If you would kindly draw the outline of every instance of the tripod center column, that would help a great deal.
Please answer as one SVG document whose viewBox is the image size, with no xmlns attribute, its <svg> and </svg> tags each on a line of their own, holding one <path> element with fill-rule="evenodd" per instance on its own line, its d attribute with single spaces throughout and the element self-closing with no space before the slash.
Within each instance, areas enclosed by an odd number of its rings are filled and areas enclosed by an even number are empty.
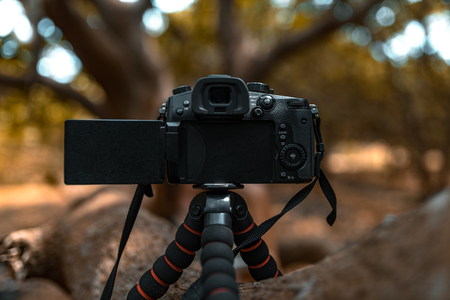
<svg viewBox="0 0 450 300">
<path fill-rule="evenodd" d="M 233 232 L 231 228 L 232 224 L 232 220 L 231 216 L 232 210 L 232 197 L 230 191 L 208 191 L 206 194 L 204 216 L 204 228 L 201 238 L 201 244 L 203 249 L 201 257 L 202 267 L 202 274 L 201 279 L 203 286 L 203 300 L 217 300 L 221 299 L 234 300 L 239 299 L 239 292 L 236 280 L 236 275 L 233 266 L 234 254 L 233 256 L 232 248 L 234 241 Z"/>
<path fill-rule="evenodd" d="M 216 224 L 219 225 L 224 225 L 231 228 L 232 223 L 231 216 L 231 207 L 230 192 L 210 192 L 207 196 L 206 200 L 205 211 L 204 227 Z"/>
</svg>

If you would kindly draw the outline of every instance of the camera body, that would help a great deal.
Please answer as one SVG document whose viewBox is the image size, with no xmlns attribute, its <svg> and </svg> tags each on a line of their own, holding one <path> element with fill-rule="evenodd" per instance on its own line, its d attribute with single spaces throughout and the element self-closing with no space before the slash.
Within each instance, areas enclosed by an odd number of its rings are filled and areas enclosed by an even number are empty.
<svg viewBox="0 0 450 300">
<path fill-rule="evenodd" d="M 290 183 L 309 182 L 314 176 L 314 141 L 313 118 L 307 99 L 274 95 L 267 85 L 260 83 L 251 83 L 247 85 L 239 78 L 213 75 L 199 80 L 191 91 L 181 89 L 168 99 L 166 105 L 167 122 L 166 127 L 167 174 L 170 183 L 207 183 L 221 182 L 244 183 Z"/>
<path fill-rule="evenodd" d="M 160 110 L 160 116 L 164 121 L 96 120 L 67 120 L 65 138 L 65 183 L 70 184 L 119 184 L 142 183 L 146 184 L 163 182 L 166 168 L 168 183 L 179 184 L 235 183 L 301 183 L 310 182 L 315 176 L 315 155 L 314 122 L 312 109 L 317 110 L 314 105 L 310 105 L 306 99 L 275 95 L 268 85 L 261 83 L 244 83 L 241 79 L 224 75 L 212 75 L 198 80 L 191 92 L 189 85 L 174 89 L 174 95 L 170 96 Z"/>
</svg>

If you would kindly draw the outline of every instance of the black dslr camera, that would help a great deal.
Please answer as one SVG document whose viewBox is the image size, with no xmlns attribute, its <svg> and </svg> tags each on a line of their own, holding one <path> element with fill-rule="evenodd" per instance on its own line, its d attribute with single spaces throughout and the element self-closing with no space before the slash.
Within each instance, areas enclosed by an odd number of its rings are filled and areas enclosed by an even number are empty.
<svg viewBox="0 0 450 300">
<path fill-rule="evenodd" d="M 314 142 L 314 114 L 318 114 L 315 105 L 310 105 L 306 99 L 275 95 L 268 85 L 261 83 L 244 83 L 241 79 L 223 75 L 212 75 L 198 80 L 192 91 L 189 85 L 176 88 L 161 109 L 159 120 L 67 120 L 65 126 L 65 184 L 143 184 L 160 183 L 164 181 L 166 168 L 169 183 L 178 184 L 236 183 L 302 183 L 309 182 L 317 175 Z"/>
</svg>

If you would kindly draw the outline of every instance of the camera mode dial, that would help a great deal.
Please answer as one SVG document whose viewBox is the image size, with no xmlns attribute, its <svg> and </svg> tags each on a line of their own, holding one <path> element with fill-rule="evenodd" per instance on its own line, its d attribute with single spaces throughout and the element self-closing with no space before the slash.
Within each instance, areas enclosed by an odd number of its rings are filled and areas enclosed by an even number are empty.
<svg viewBox="0 0 450 300">
<path fill-rule="evenodd" d="M 186 92 L 191 91 L 191 86 L 187 85 L 183 86 L 181 86 L 174 89 L 173 90 L 173 95 L 174 95 Z"/>
<path fill-rule="evenodd" d="M 297 144 L 289 144 L 284 147 L 283 148 L 280 153 L 280 160 L 282 165 L 286 168 L 290 170 L 295 170 L 300 168 L 305 164 L 307 157 L 306 152 L 303 147 Z"/>
<path fill-rule="evenodd" d="M 257 82 L 249 82 L 251 83 L 247 83 L 247 87 L 249 91 L 255 92 L 270 93 L 270 89 L 269 85 L 263 83 Z"/>
</svg>

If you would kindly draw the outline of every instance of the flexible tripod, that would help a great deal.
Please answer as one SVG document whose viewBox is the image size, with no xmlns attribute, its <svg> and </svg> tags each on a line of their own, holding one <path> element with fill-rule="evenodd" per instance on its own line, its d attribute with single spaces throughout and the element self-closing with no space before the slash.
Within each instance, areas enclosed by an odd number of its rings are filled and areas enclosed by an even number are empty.
<svg viewBox="0 0 450 300">
<path fill-rule="evenodd" d="M 152 268 L 145 273 L 127 295 L 127 300 L 142 300 L 157 299 L 163 296 L 171 285 L 179 279 L 184 269 L 192 263 L 196 251 L 202 248 L 201 258 L 202 268 L 201 280 L 203 287 L 203 299 L 213 300 L 226 299 L 239 299 L 235 270 L 233 266 L 234 255 L 232 250 L 233 242 L 238 245 L 246 239 L 257 227 L 253 221 L 244 199 L 239 195 L 228 189 L 243 188 L 243 185 L 221 184 L 209 184 L 194 187 L 207 190 L 194 197 L 190 204 L 184 223 L 178 228 L 174 241 L 170 243 L 164 254 L 156 260 Z M 240 250 L 242 258 L 248 266 L 251 275 L 256 281 L 282 276 L 275 261 L 271 255 L 265 242 L 261 238 Z"/>
</svg>

